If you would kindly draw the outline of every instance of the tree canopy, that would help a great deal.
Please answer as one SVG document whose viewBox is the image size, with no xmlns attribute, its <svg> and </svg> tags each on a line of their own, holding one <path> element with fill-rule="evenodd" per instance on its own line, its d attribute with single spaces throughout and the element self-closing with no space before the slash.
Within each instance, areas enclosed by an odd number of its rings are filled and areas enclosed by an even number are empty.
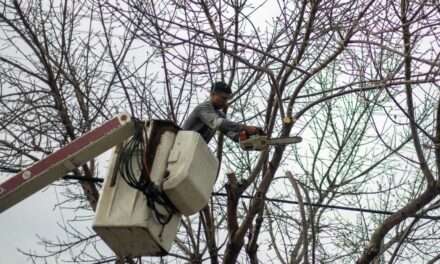
<svg viewBox="0 0 440 264">
<path fill-rule="evenodd" d="M 118 113 L 125 111 L 141 119 L 169 119 L 180 125 L 196 105 L 207 98 L 212 81 L 224 81 L 233 88 L 233 97 L 227 111 L 228 118 L 247 124 L 261 126 L 272 137 L 300 135 L 304 140 L 301 144 L 274 147 L 262 152 L 244 152 L 233 142 L 220 135 L 210 145 L 222 165 L 210 204 L 198 214 L 182 219 L 178 237 L 169 255 L 162 258 L 131 258 L 102 253 L 100 241 L 92 231 L 83 233 L 71 226 L 65 227 L 70 237 L 69 241 L 45 240 L 46 247 L 26 253 L 35 263 L 44 263 L 70 250 L 69 260 L 75 263 L 158 263 L 340 263 L 433 263 L 440 259 L 437 243 L 440 239 L 438 224 L 440 195 L 440 99 L 439 86 L 440 54 L 440 6 L 438 1 L 379 0 L 329 1 L 174 0 L 156 1 L 124 0 L 114 1 L 92 0 L 2 0 L 0 6 L 0 173 L 3 179 L 45 156 Z M 101 185 L 88 181 L 61 181 L 56 183 L 67 189 L 64 202 L 71 209 L 94 215 Z M 98 176 L 100 165 L 94 160 L 72 172 L 77 176 L 90 178 Z"/>
</svg>

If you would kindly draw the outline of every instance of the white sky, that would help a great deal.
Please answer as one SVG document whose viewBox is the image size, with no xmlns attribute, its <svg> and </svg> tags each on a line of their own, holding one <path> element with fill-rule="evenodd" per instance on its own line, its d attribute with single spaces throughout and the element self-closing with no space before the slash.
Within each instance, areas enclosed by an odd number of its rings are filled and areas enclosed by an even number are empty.
<svg viewBox="0 0 440 264">
<path fill-rule="evenodd" d="M 64 225 L 75 216 L 72 210 L 63 209 L 59 206 L 55 207 L 58 202 L 64 200 L 62 194 L 64 187 L 51 185 L 31 196 L 0 214 L 0 263 L 31 263 L 30 259 L 19 252 L 18 248 L 23 251 L 27 252 L 31 250 L 35 253 L 45 253 L 44 248 L 40 243 L 38 236 L 50 240 L 66 240 L 68 237 L 65 232 L 59 225 Z M 104 177 L 107 171 L 111 153 L 113 151 L 110 150 L 105 152 L 98 157 L 98 164 L 103 164 L 102 169 L 97 177 Z M 89 221 L 74 223 L 75 228 L 82 230 L 91 228 Z M 50 263 L 58 263 L 53 258 Z M 1 177 L 0 182 L 7 178 Z M 60 263 L 64 263 L 61 258 Z M 102 249 L 107 251 L 107 248 Z"/>
<path fill-rule="evenodd" d="M 18 252 L 18 248 L 24 251 L 31 249 L 35 251 L 38 240 L 37 235 L 48 238 L 63 237 L 65 235 L 57 225 L 57 221 L 61 220 L 60 211 L 53 208 L 56 200 L 56 191 L 60 191 L 60 187 L 51 187 L 37 193 L 32 196 L 0 214 L 0 253 L 1 251 L 0 263 L 26 263 L 31 261 L 22 254 Z"/>
<path fill-rule="evenodd" d="M 57 238 L 65 239 L 67 234 L 56 224 L 62 223 L 63 219 L 70 219 L 69 210 L 65 210 L 55 209 L 54 206 L 57 202 L 56 192 L 62 192 L 61 187 L 50 187 L 33 195 L 15 206 L 0 214 L 0 263 L 30 263 L 30 260 L 17 251 L 17 247 L 24 251 L 31 249 L 40 253 L 44 253 L 44 248 L 38 245 L 39 239 L 37 235 L 53 240 Z M 258 18 L 265 17 L 269 18 L 275 14 L 276 6 L 268 4 L 253 16 Z M 104 161 L 108 159 L 109 155 L 107 154 L 99 158 Z M 264 26 L 264 20 L 260 18 L 259 25 Z M 84 222 L 84 228 L 90 227 L 88 222 Z M 0 173 L 0 182 L 5 179 Z M 54 260 L 48 263 L 56 263 Z M 61 258 L 60 263 L 64 263 Z M 262 1 L 253 1 L 257 3 Z M 61 200 L 61 195 L 58 194 Z"/>
<path fill-rule="evenodd" d="M 57 194 L 62 201 L 62 187 L 51 186 L 35 194 L 0 214 L 0 263 L 33 263 L 30 259 L 19 252 L 18 248 L 25 252 L 32 250 L 37 253 L 45 253 L 43 245 L 39 244 L 40 240 L 37 236 L 49 239 L 49 240 L 66 239 L 67 235 L 57 224 L 63 224 L 63 217 L 65 221 L 73 217 L 70 210 L 63 210 L 54 206 L 57 202 Z M 0 182 L 6 180 L 10 175 L 0 174 Z M 90 222 L 83 222 L 84 228 L 89 228 Z M 110 155 L 106 154 L 101 157 L 101 159 L 108 159 Z M 260 13 L 264 10 L 254 14 L 260 18 L 262 17 Z M 264 8 L 265 15 L 269 14 L 268 8 Z M 58 263 L 54 258 L 48 263 Z M 260 24 L 264 24 L 263 20 L 259 19 Z M 63 263 L 62 257 L 59 262 Z M 259 0 L 253 2 L 262 2 Z"/>
</svg>

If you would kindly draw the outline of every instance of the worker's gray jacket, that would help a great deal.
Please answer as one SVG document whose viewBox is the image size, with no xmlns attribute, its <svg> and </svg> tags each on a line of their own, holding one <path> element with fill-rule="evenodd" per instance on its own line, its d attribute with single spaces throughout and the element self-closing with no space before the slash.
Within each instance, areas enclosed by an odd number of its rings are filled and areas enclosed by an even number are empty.
<svg viewBox="0 0 440 264">
<path fill-rule="evenodd" d="M 209 100 L 198 105 L 189 116 L 184 123 L 182 128 L 185 130 L 191 130 L 200 133 L 204 140 L 208 143 L 215 134 L 215 130 L 219 130 L 227 136 L 233 140 L 237 142 L 239 138 L 240 125 L 227 119 L 226 118 L 225 113 L 218 109 L 217 110 Z"/>
</svg>

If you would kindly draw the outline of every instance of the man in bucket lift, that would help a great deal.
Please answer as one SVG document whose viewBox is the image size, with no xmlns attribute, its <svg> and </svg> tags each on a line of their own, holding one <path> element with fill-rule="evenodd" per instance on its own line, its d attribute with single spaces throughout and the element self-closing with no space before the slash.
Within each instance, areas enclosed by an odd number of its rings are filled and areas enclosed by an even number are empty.
<svg viewBox="0 0 440 264">
<path fill-rule="evenodd" d="M 245 130 L 247 134 L 252 135 L 262 133 L 262 129 L 258 127 L 244 125 L 228 120 L 223 110 L 227 105 L 229 99 L 231 98 L 232 94 L 231 88 L 225 82 L 215 82 L 212 86 L 209 100 L 206 101 L 198 105 L 189 116 L 184 123 L 182 128 L 185 130 L 191 130 L 199 133 L 208 144 L 215 134 L 217 129 L 237 143 L 239 140 L 239 135 L 240 131 Z"/>
</svg>

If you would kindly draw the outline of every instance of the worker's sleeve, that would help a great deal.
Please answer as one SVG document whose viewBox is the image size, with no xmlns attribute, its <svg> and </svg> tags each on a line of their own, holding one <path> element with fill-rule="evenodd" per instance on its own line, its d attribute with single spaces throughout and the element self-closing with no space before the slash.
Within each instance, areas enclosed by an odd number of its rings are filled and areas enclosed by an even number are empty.
<svg viewBox="0 0 440 264">
<path fill-rule="evenodd" d="M 237 123 L 229 120 L 222 116 L 212 107 L 207 106 L 202 109 L 200 109 L 199 113 L 199 117 L 202 122 L 206 125 L 213 130 L 219 130 L 234 141 L 238 141 L 238 137 L 240 129 L 240 125 Z"/>
<path fill-rule="evenodd" d="M 235 142 L 239 142 L 239 132 L 236 132 L 230 131 L 224 134 L 227 136 Z"/>
</svg>

